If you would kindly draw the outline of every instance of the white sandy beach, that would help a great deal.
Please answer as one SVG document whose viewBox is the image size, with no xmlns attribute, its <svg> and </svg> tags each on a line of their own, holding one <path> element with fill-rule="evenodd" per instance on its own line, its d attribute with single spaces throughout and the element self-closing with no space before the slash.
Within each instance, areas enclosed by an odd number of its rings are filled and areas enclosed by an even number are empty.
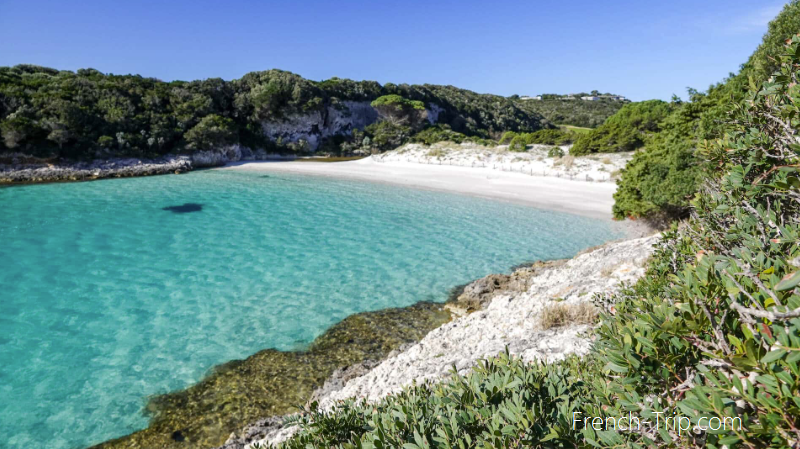
<svg viewBox="0 0 800 449">
<path fill-rule="evenodd" d="M 306 161 L 254 162 L 241 162 L 231 163 L 219 169 L 229 170 L 267 171 L 329 176 L 395 184 L 411 187 L 465 194 L 514 202 L 536 207 L 603 219 L 611 219 L 612 196 L 616 189 L 615 182 L 590 182 L 553 176 L 539 176 L 489 167 L 479 167 L 448 165 L 437 165 L 391 160 L 381 162 L 373 156 L 362 160 L 335 163 Z"/>
</svg>

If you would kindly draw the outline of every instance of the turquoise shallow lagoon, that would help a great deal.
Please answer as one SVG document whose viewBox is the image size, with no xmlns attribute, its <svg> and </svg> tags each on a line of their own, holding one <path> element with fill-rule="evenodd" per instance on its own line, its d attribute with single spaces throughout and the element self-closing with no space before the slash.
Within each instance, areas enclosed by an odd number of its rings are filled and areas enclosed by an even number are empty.
<svg viewBox="0 0 800 449">
<path fill-rule="evenodd" d="M 409 305 L 422 300 L 444 301 L 451 287 L 494 272 L 508 272 L 512 265 L 534 260 L 570 257 L 582 249 L 622 235 L 608 222 L 470 197 L 361 182 L 283 174 L 270 174 L 212 170 L 181 175 L 0 188 L 0 447 L 27 448 L 46 440 L 48 449 L 79 448 L 143 428 L 148 422 L 142 410 L 148 396 L 186 387 L 199 380 L 213 366 L 270 347 L 286 350 L 301 348 L 333 324 L 356 312 Z"/>
</svg>

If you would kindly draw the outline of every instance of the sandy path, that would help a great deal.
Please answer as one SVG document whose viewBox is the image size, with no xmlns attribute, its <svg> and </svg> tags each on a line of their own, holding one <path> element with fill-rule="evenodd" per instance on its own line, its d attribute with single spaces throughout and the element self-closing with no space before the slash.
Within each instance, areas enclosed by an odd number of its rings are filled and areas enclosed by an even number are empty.
<svg viewBox="0 0 800 449">
<path fill-rule="evenodd" d="M 459 193 L 514 202 L 540 208 L 611 220 L 612 196 L 617 186 L 613 183 L 576 181 L 553 177 L 531 176 L 519 173 L 498 171 L 490 169 L 440 165 L 427 165 L 410 162 L 375 162 L 371 157 L 356 161 L 332 163 L 312 162 L 242 162 L 232 163 L 219 169 L 227 170 L 270 171 L 329 176 L 395 184 L 411 187 Z"/>
</svg>

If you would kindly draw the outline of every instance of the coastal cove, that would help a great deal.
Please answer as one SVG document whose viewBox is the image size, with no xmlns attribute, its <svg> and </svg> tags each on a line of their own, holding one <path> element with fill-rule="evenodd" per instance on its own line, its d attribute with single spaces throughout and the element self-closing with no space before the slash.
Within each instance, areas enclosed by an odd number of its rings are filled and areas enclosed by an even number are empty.
<svg viewBox="0 0 800 449">
<path fill-rule="evenodd" d="M 622 236 L 622 231 L 609 221 L 460 195 L 303 174 L 229 170 L 206 170 L 186 174 L 51 185 L 0 187 L 0 204 L 5 212 L 0 237 L 9 244 L 0 248 L 0 284 L 7 287 L 0 293 L 3 325 L 14 338 L 3 337 L 0 375 L 10 387 L 0 391 L 1 401 L 14 406 L 3 410 L 2 430 L 12 448 L 32 445 L 43 432 L 50 435 L 49 448 L 84 447 L 146 428 L 149 416 L 142 413 L 151 397 L 186 388 L 203 379 L 212 367 L 267 349 L 314 351 L 308 345 L 332 326 L 355 314 L 446 300 L 450 288 L 521 263 L 570 257 L 581 250 Z M 431 329 L 440 317 L 417 329 Z"/>
</svg>

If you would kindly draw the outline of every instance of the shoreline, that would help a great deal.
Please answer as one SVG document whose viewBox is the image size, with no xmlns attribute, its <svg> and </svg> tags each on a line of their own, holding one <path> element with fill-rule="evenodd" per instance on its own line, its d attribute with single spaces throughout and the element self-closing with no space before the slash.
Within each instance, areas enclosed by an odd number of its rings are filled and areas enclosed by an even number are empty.
<svg viewBox="0 0 800 449">
<path fill-rule="evenodd" d="M 347 398 L 376 402 L 415 382 L 439 382 L 450 376 L 453 366 L 460 375 L 468 373 L 479 360 L 495 356 L 506 350 L 528 362 L 542 361 L 555 362 L 572 354 L 585 355 L 591 346 L 591 322 L 564 323 L 549 327 L 541 320 L 547 308 L 591 306 L 594 294 L 605 294 L 618 290 L 623 283 L 634 282 L 644 274 L 653 246 L 660 237 L 657 233 L 645 237 L 615 241 L 583 251 L 571 259 L 536 263 L 507 275 L 489 275 L 467 284 L 458 300 L 445 305 L 453 315 L 453 319 L 431 331 L 416 343 L 390 354 L 378 363 L 359 364 L 336 371 L 309 399 L 318 402 L 320 410 L 330 410 Z M 245 427 L 217 449 L 254 449 L 278 444 L 294 436 L 299 429 L 296 425 L 285 425 L 286 416 L 265 417 Z"/>
<path fill-rule="evenodd" d="M 312 401 L 318 401 L 322 407 L 331 408 L 339 399 L 354 396 L 374 401 L 407 385 L 411 380 L 436 381 L 445 378 L 453 365 L 463 374 L 477 360 L 501 351 L 505 345 L 528 360 L 557 360 L 571 353 L 584 354 L 591 343 L 582 335 L 590 326 L 580 325 L 542 331 L 536 327 L 537 317 L 547 303 L 579 304 L 591 300 L 591 292 L 602 292 L 617 288 L 620 282 L 634 280 L 640 276 L 655 236 L 636 239 L 625 238 L 581 251 L 572 258 L 521 264 L 513 268 L 511 274 L 491 274 L 464 285 L 454 286 L 446 301 L 439 303 L 422 301 L 407 307 L 383 309 L 351 315 L 327 330 L 306 349 L 295 351 L 261 350 L 243 360 L 234 360 L 212 367 L 207 376 L 188 388 L 149 398 L 146 410 L 152 416 L 147 428 L 94 445 L 90 449 L 149 447 L 168 449 L 193 448 L 243 449 L 256 447 L 252 443 L 278 443 L 294 435 L 296 427 L 284 427 L 284 419 Z M 548 293 L 557 290 L 559 297 L 532 297 L 534 289 L 540 296 L 543 285 Z M 238 415 L 230 418 L 231 409 Z"/>
<path fill-rule="evenodd" d="M 249 423 L 265 422 L 267 431 L 283 424 L 281 418 L 311 397 L 329 401 L 351 381 L 377 369 L 386 361 L 397 357 L 429 335 L 445 327 L 451 318 L 482 310 L 491 301 L 472 298 L 471 303 L 453 306 L 452 297 L 441 303 L 420 302 L 402 309 L 388 309 L 351 315 L 327 330 L 306 349 L 298 351 L 261 350 L 243 360 L 233 360 L 211 368 L 207 376 L 186 389 L 149 398 L 147 410 L 151 417 L 148 427 L 125 436 L 100 443 L 92 448 L 114 448 L 134 445 L 167 448 L 191 447 L 196 448 L 218 446 L 235 426 L 236 433 Z M 354 161 L 332 163 L 315 161 L 242 160 L 240 155 L 223 156 L 215 152 L 214 157 L 193 160 L 182 157 L 153 161 L 131 159 L 122 161 L 98 161 L 104 168 L 101 177 L 94 168 L 78 167 L 89 177 L 52 180 L 48 182 L 77 181 L 128 176 L 142 176 L 174 173 L 175 163 L 185 172 L 201 169 L 281 172 L 349 179 L 466 195 L 584 216 L 607 222 L 611 221 L 610 211 L 616 184 L 609 182 L 578 181 L 554 176 L 536 177 L 517 172 L 480 167 L 456 166 L 397 161 L 378 161 L 371 157 Z M 629 237 L 645 235 L 649 229 L 642 223 L 617 223 Z M 76 166 L 41 167 L 45 173 L 75 174 Z M 512 275 L 492 275 L 473 281 L 467 287 L 496 276 L 512 277 L 531 268 L 516 269 Z M 246 427 L 253 436 L 265 437 L 265 426 Z M 233 433 L 224 444 L 240 448 Z M 583 346 L 570 336 L 569 343 L 580 350 Z M 465 366 L 465 359 L 458 362 L 459 369 Z M 365 320 L 369 325 L 352 325 Z M 355 328 L 361 335 L 354 340 Z M 533 272 L 542 268 L 536 262 Z M 235 412 L 219 410 L 233 408 Z"/>
<path fill-rule="evenodd" d="M 332 163 L 266 161 L 260 162 L 243 161 L 229 163 L 214 170 L 256 171 L 277 172 L 322 176 L 397 185 L 420 189 L 455 193 L 503 201 L 610 221 L 612 217 L 613 194 L 616 190 L 616 183 L 578 181 L 551 176 L 537 177 L 515 172 L 500 171 L 489 168 L 423 164 L 397 161 L 379 162 L 372 157 L 356 161 Z"/>
<path fill-rule="evenodd" d="M 171 449 L 206 449 L 223 444 L 231 435 L 249 424 L 267 417 L 283 416 L 295 412 L 327 381 L 338 372 L 356 365 L 370 367 L 376 365 L 385 358 L 420 340 L 430 331 L 449 321 L 453 316 L 444 303 L 421 301 L 409 306 L 356 313 L 333 325 L 302 350 L 284 351 L 269 348 L 260 350 L 244 359 L 236 359 L 211 367 L 206 376 L 187 388 L 147 398 L 147 403 L 144 411 L 151 417 L 147 427 L 129 434 L 90 446 L 90 449 L 119 449 L 133 447 Z"/>
</svg>

